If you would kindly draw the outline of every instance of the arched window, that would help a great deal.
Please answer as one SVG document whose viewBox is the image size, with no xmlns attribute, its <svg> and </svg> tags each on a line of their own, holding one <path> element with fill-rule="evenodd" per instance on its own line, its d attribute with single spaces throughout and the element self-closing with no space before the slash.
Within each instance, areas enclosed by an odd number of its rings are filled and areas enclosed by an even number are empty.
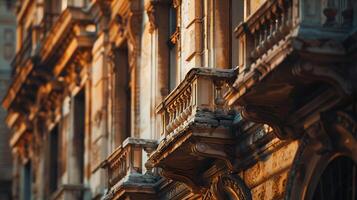
<svg viewBox="0 0 357 200">
<path fill-rule="evenodd" d="M 316 187 L 313 196 L 312 200 L 357 200 L 357 165 L 350 159 L 346 157 L 339 157 L 330 162 L 322 174 Z"/>
</svg>

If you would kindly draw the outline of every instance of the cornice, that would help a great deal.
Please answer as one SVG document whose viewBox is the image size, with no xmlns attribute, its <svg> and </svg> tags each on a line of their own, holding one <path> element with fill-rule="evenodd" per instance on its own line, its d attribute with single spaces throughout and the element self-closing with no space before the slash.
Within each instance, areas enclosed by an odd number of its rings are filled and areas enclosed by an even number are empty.
<svg viewBox="0 0 357 200">
<path fill-rule="evenodd" d="M 85 13 L 82 9 L 78 8 L 69 7 L 64 11 L 61 14 L 59 18 L 52 28 L 50 32 L 47 37 L 46 37 L 40 50 L 41 62 L 45 62 L 49 58 L 51 54 L 55 53 L 58 49 L 56 47 L 60 46 L 62 41 L 69 38 L 68 37 L 71 32 L 78 34 L 74 29 L 75 25 L 80 24 L 84 26 L 92 23 L 92 18 L 89 13 Z"/>
<path fill-rule="evenodd" d="M 33 62 L 30 60 L 28 60 L 25 64 L 25 66 L 20 71 L 16 77 L 14 77 L 12 82 L 5 96 L 2 101 L 2 105 L 7 111 L 11 105 L 13 101 L 16 97 L 22 85 L 27 78 L 31 71 L 33 67 Z"/>
</svg>

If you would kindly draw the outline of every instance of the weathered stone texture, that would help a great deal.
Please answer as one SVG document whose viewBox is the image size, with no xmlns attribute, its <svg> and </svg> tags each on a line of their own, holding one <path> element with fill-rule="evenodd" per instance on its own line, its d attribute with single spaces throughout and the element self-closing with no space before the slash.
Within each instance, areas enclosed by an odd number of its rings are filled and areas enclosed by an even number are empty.
<svg viewBox="0 0 357 200">
<path fill-rule="evenodd" d="M 9 177 L 10 156 L 1 156 L 10 145 L 13 155 L 13 196 L 15 200 L 27 196 L 33 199 L 130 199 L 215 200 L 232 199 L 249 200 L 308 199 L 319 192 L 318 187 L 321 172 L 334 161 L 347 163 L 344 169 L 331 165 L 332 170 L 346 170 L 352 178 L 356 160 L 357 115 L 354 101 L 357 71 L 353 59 L 356 54 L 357 2 L 350 0 L 319 1 L 315 0 L 157 0 L 37 1 L 23 0 L 15 10 L 18 22 L 17 33 L 17 53 L 14 59 L 13 80 L 9 85 L 3 73 L 2 53 L 7 61 L 11 40 L 2 38 L 2 23 L 6 21 L 0 18 L 0 46 L 6 45 L 0 49 L 0 91 L 8 87 L 2 103 L 7 112 L 6 116 L 0 111 L 0 122 L 6 121 L 12 132 L 9 139 L 0 123 L 0 179 Z M 338 193 L 338 187 L 331 187 L 329 191 Z M 343 154 L 347 159 L 337 160 Z"/>
</svg>

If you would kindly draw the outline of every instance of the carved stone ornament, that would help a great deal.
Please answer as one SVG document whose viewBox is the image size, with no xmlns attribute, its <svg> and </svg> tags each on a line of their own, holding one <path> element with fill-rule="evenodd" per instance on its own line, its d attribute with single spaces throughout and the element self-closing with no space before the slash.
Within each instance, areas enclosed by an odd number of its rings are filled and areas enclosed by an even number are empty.
<svg viewBox="0 0 357 200">
<path fill-rule="evenodd" d="M 152 0 L 147 4 L 145 9 L 149 20 L 149 33 L 153 33 L 156 28 L 157 28 L 156 17 L 156 11 L 157 3 L 159 2 Z"/>
<path fill-rule="evenodd" d="M 225 199 L 236 200 L 250 200 L 252 199 L 251 194 L 249 189 L 245 184 L 244 182 L 239 176 L 231 174 L 225 174 L 215 178 L 212 183 L 210 188 L 206 193 L 203 199 L 204 200 L 221 200 Z"/>
<path fill-rule="evenodd" d="M 307 132 L 299 142 L 299 147 L 296 154 L 291 168 L 286 186 L 285 199 L 297 200 L 302 199 L 309 199 L 308 197 L 314 192 L 314 188 L 310 187 L 306 188 L 305 186 L 310 184 L 318 180 L 320 176 L 316 176 L 316 172 L 318 175 L 330 161 L 338 156 L 343 155 L 350 158 L 356 162 L 357 160 L 357 122 L 355 114 L 351 111 L 339 110 L 331 110 L 320 114 L 320 118 L 306 130 Z"/>
<path fill-rule="evenodd" d="M 241 112 L 242 115 L 245 119 L 260 123 L 268 124 L 274 130 L 274 134 L 280 139 L 284 140 L 289 139 L 295 139 L 299 137 L 301 130 L 299 130 L 285 123 L 283 119 L 278 115 L 274 113 L 275 112 L 268 108 L 270 107 L 262 106 L 248 105 L 244 106 Z"/>
</svg>

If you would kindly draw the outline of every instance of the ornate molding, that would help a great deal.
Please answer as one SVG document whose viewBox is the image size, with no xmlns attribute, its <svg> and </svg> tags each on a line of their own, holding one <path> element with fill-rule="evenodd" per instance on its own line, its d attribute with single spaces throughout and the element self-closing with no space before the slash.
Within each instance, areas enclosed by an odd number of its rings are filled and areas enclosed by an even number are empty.
<svg viewBox="0 0 357 200">
<path fill-rule="evenodd" d="M 212 182 L 210 188 L 206 193 L 203 199 L 204 200 L 225 199 L 227 199 L 227 197 L 231 197 L 228 199 L 243 200 L 250 200 L 252 199 L 251 194 L 249 189 L 245 184 L 243 180 L 237 175 L 231 174 L 225 174 L 215 178 Z"/>
<path fill-rule="evenodd" d="M 157 27 L 157 18 L 156 14 L 157 10 L 157 4 L 158 4 L 157 0 L 152 0 L 148 2 L 148 3 L 145 7 L 146 13 L 148 17 L 149 21 L 149 33 L 153 33 L 154 31 Z"/>
<path fill-rule="evenodd" d="M 199 179 L 196 177 L 194 177 L 187 175 L 188 174 L 177 169 L 172 169 L 168 170 L 165 170 L 161 172 L 161 175 L 165 177 L 170 179 L 179 181 L 184 183 L 195 193 L 201 193 L 204 189 L 201 187 L 198 186 L 203 185 L 199 183 Z"/>
<path fill-rule="evenodd" d="M 302 130 L 299 129 L 295 127 L 293 127 L 288 124 L 278 115 L 272 110 L 265 106 L 245 105 L 242 110 L 241 113 L 243 117 L 244 118 L 248 120 L 253 121 L 257 123 L 261 123 L 268 124 L 274 130 L 274 134 L 280 139 L 286 140 L 287 139 L 295 139 L 299 137 L 300 137 Z"/>
<path fill-rule="evenodd" d="M 230 146 L 222 144 L 210 144 L 206 142 L 198 142 L 194 144 L 192 144 L 191 149 L 192 153 L 196 154 L 198 156 L 213 158 L 215 158 L 224 162 L 226 166 L 229 170 L 233 170 L 234 168 L 233 164 L 234 154 L 234 147 L 231 148 Z"/>
<path fill-rule="evenodd" d="M 293 66 L 291 70 L 292 75 L 303 78 L 308 80 L 312 80 L 321 81 L 329 84 L 333 87 L 334 87 L 337 92 L 339 92 L 340 96 L 352 95 L 352 87 L 349 80 L 345 78 L 338 72 L 339 70 L 332 66 L 325 66 L 315 65 L 311 63 L 308 62 L 304 63 L 299 62 Z"/>
</svg>

